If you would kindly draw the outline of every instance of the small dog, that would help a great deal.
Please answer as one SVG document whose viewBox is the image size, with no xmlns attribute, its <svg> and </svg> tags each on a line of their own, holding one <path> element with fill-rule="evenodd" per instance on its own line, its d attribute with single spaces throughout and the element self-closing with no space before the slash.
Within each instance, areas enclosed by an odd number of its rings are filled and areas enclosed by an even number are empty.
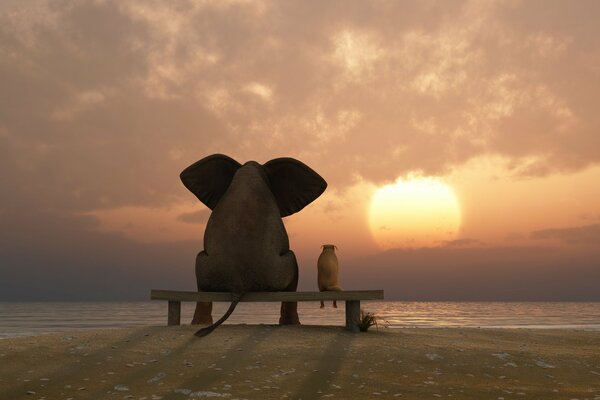
<svg viewBox="0 0 600 400">
<path fill-rule="evenodd" d="M 337 257 L 335 253 L 337 246 L 330 244 L 322 245 L 322 252 L 319 257 L 317 265 L 318 271 L 318 283 L 319 291 L 340 291 L 344 290 L 339 286 L 338 280 L 339 272 L 339 266 Z M 334 299 L 332 307 L 337 308 L 337 303 Z M 324 303 L 322 300 L 320 308 L 324 308 Z"/>
</svg>

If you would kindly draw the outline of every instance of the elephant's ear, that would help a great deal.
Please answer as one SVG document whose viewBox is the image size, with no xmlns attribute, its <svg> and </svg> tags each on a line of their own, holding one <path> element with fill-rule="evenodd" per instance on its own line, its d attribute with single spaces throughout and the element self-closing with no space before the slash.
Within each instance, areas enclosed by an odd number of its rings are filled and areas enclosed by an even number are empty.
<svg viewBox="0 0 600 400">
<path fill-rule="evenodd" d="M 229 186 L 237 170 L 240 168 L 241 164 L 229 157 L 221 154 L 214 154 L 198 161 L 186 168 L 180 175 L 182 181 L 186 188 L 192 192 L 199 200 L 212 210 L 217 204 Z"/>
<path fill-rule="evenodd" d="M 321 195 L 327 187 L 327 183 L 322 177 L 309 167 L 301 162 L 292 158 L 278 158 L 267 162 L 264 166 L 270 181 L 271 188 L 280 210 L 281 217 L 285 217 L 297 212 L 309 204 Z"/>
</svg>

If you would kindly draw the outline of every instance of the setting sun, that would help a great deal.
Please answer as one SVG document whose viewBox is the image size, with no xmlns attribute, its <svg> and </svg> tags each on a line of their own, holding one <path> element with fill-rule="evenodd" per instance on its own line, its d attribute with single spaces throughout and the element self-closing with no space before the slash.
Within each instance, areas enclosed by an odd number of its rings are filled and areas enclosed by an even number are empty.
<svg viewBox="0 0 600 400">
<path fill-rule="evenodd" d="M 369 222 L 372 235 L 379 246 L 384 249 L 411 247 L 421 247 L 434 246 L 446 241 L 454 239 L 460 226 L 461 214 L 458 201 L 451 187 L 437 179 L 429 178 L 412 178 L 407 180 L 399 179 L 393 184 L 379 188 L 374 194 L 371 201 L 369 212 Z"/>
</svg>

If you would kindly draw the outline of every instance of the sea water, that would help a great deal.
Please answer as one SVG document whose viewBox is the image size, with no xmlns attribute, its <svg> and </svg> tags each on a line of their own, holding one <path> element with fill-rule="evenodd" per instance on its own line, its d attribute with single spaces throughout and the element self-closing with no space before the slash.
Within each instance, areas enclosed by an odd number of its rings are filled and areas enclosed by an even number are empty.
<svg viewBox="0 0 600 400">
<path fill-rule="evenodd" d="M 600 302 L 411 302 L 389 301 L 365 301 L 360 303 L 364 312 L 371 312 L 379 317 L 379 326 L 391 328 L 432 327 L 513 328 L 540 328 L 600 330 Z M 167 302 L 163 301 L 145 302 L 0 302 L 0 338 L 41 334 L 79 329 L 166 325 L 167 313 Z M 240 303 L 226 324 L 277 324 L 279 316 L 279 303 Z M 300 302 L 298 308 L 301 323 L 308 325 L 345 325 L 344 301 L 340 301 L 337 308 L 332 308 L 332 302 L 326 302 L 326 307 L 321 309 L 318 302 Z M 182 324 L 190 323 L 194 310 L 194 303 L 182 303 Z M 228 303 L 214 303 L 213 315 L 215 320 L 225 313 Z"/>
</svg>

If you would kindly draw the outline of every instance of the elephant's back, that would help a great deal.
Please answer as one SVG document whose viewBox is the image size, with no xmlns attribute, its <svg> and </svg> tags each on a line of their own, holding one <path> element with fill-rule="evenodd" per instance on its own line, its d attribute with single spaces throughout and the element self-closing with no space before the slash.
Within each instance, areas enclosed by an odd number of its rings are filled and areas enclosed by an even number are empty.
<svg viewBox="0 0 600 400">
<path fill-rule="evenodd" d="M 269 187 L 257 169 L 245 166 L 238 171 L 227 190 L 213 211 L 208 221 L 205 236 L 205 249 L 210 253 L 222 251 L 238 251 L 242 254 L 248 256 L 270 254 L 279 255 L 289 249 L 288 237 L 275 199 Z"/>
<path fill-rule="evenodd" d="M 241 170 L 236 174 L 230 186 L 214 209 L 207 223 L 204 239 L 204 249 L 210 260 L 203 272 L 212 276 L 230 276 L 228 285 L 235 287 L 240 286 L 245 289 L 260 290 L 269 290 L 269 287 L 279 286 L 280 279 L 279 275 L 290 276 L 296 266 L 289 263 L 282 264 L 281 256 L 289 251 L 289 240 L 276 201 L 268 186 L 262 178 L 251 170 L 247 173 Z M 215 280 L 206 275 L 206 280 Z"/>
</svg>

